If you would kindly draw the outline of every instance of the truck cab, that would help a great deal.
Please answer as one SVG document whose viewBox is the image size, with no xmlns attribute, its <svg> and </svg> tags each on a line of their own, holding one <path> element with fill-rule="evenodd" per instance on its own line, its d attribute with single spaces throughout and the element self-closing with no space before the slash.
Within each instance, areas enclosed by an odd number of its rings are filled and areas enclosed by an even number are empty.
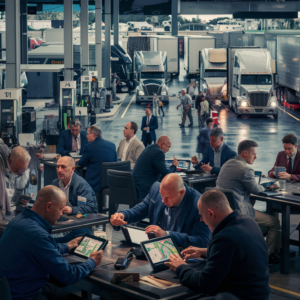
<svg viewBox="0 0 300 300">
<path fill-rule="evenodd" d="M 169 90 L 167 84 L 169 77 L 167 73 L 167 56 L 166 52 L 160 51 L 136 51 L 134 54 L 134 71 L 136 78 L 136 103 L 139 104 L 143 102 L 152 102 L 154 94 L 157 94 L 157 99 L 161 100 L 164 103 L 169 103 Z"/>
<path fill-rule="evenodd" d="M 271 115 L 276 119 L 278 115 L 278 110 L 277 99 L 273 93 L 273 80 L 271 64 L 271 59 L 269 51 L 265 49 L 250 48 L 246 49 L 238 48 L 228 48 L 227 52 L 228 68 L 228 88 L 227 90 L 229 102 L 229 106 L 239 118 L 243 115 Z"/>
</svg>

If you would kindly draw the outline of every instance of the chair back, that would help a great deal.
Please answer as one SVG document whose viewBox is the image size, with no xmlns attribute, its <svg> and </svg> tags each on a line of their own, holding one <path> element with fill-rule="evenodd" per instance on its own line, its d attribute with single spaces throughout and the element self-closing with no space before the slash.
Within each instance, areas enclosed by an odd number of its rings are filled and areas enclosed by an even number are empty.
<svg viewBox="0 0 300 300">
<path fill-rule="evenodd" d="M 12 299 L 11 296 L 9 285 L 7 280 L 6 277 L 0 277 L 0 290 L 1 300 L 10 300 Z"/>
<path fill-rule="evenodd" d="M 129 161 L 111 162 L 104 162 L 102 163 L 101 182 L 101 186 L 100 193 L 103 189 L 107 189 L 108 188 L 107 171 L 109 169 L 123 171 L 130 172 L 131 170 L 130 161 L 128 160 Z"/>
<path fill-rule="evenodd" d="M 139 202 L 135 185 L 131 172 L 112 170 L 109 169 L 107 172 L 107 175 L 109 187 L 109 217 L 115 213 L 115 204 L 126 204 L 130 206 L 128 207 L 132 207 Z"/>
<path fill-rule="evenodd" d="M 223 192 L 227 198 L 231 208 L 233 209 L 231 210 L 236 210 L 238 208 L 235 200 L 233 190 L 227 189 L 218 188 L 214 187 L 208 187 L 204 189 L 206 190 L 204 191 L 213 190 L 217 190 Z"/>
</svg>

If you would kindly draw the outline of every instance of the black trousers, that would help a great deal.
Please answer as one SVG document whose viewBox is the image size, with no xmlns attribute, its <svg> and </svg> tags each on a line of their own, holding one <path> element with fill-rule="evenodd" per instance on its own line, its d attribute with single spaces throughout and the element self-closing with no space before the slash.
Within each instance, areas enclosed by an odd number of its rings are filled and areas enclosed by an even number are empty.
<svg viewBox="0 0 300 300">
<path fill-rule="evenodd" d="M 50 283 L 48 283 L 42 288 L 42 292 L 33 297 L 32 300 L 81 300 L 84 298 L 82 298 L 54 285 Z"/>
<path fill-rule="evenodd" d="M 152 139 L 150 133 L 147 133 L 146 138 L 147 139 L 143 142 L 145 147 L 147 147 L 147 146 L 152 144 Z"/>
</svg>

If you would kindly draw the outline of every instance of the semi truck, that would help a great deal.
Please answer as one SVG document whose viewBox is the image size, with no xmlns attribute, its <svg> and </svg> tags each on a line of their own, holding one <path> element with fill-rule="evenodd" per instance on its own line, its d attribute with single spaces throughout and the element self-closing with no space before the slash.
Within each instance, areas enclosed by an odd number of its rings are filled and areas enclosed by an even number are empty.
<svg viewBox="0 0 300 300">
<path fill-rule="evenodd" d="M 276 120 L 278 116 L 278 110 L 277 99 L 273 94 L 273 78 L 270 53 L 267 49 L 251 48 L 238 48 L 227 48 L 227 95 L 229 103 L 229 107 L 234 111 L 237 117 L 241 117 L 243 115 L 272 115 Z"/>
<path fill-rule="evenodd" d="M 215 48 L 215 37 L 211 36 L 185 36 L 184 39 L 184 69 L 186 70 L 187 76 L 196 76 L 199 72 L 199 51 L 200 51 L 206 48 Z"/>
<path fill-rule="evenodd" d="M 168 104 L 169 102 L 169 92 L 167 84 L 170 78 L 167 73 L 167 53 L 162 51 L 136 51 L 134 54 L 134 72 L 136 75 L 136 103 L 139 104 L 143 102 L 152 102 L 154 94 L 157 94 L 157 99 L 161 100 L 163 103 Z"/>
<path fill-rule="evenodd" d="M 179 52 L 178 39 L 177 37 L 169 36 L 163 35 L 165 36 L 129 36 L 127 44 L 127 52 L 133 59 L 134 51 L 163 51 L 167 52 L 167 56 L 168 72 L 169 73 L 175 76 L 178 76 L 180 71 L 179 60 Z"/>
<path fill-rule="evenodd" d="M 227 100 L 227 54 L 226 49 L 219 49 L 207 48 L 200 51 L 200 66 L 199 70 L 200 84 L 200 90 L 206 93 L 209 88 L 211 96 L 214 98 L 222 100 Z"/>
</svg>

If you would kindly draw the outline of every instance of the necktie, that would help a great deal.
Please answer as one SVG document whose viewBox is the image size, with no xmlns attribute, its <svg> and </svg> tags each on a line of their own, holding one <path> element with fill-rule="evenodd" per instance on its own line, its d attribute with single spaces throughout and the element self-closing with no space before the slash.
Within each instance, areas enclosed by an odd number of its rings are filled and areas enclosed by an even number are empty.
<svg viewBox="0 0 300 300">
<path fill-rule="evenodd" d="M 287 173 L 292 174 L 292 158 L 290 158 L 292 157 L 288 158 Z"/>
<path fill-rule="evenodd" d="M 72 140 L 72 151 L 78 151 L 77 138 L 76 136 L 76 139 L 73 135 Z"/>
<path fill-rule="evenodd" d="M 147 117 L 147 123 L 146 123 L 148 127 L 149 123 L 149 117 Z"/>
</svg>

